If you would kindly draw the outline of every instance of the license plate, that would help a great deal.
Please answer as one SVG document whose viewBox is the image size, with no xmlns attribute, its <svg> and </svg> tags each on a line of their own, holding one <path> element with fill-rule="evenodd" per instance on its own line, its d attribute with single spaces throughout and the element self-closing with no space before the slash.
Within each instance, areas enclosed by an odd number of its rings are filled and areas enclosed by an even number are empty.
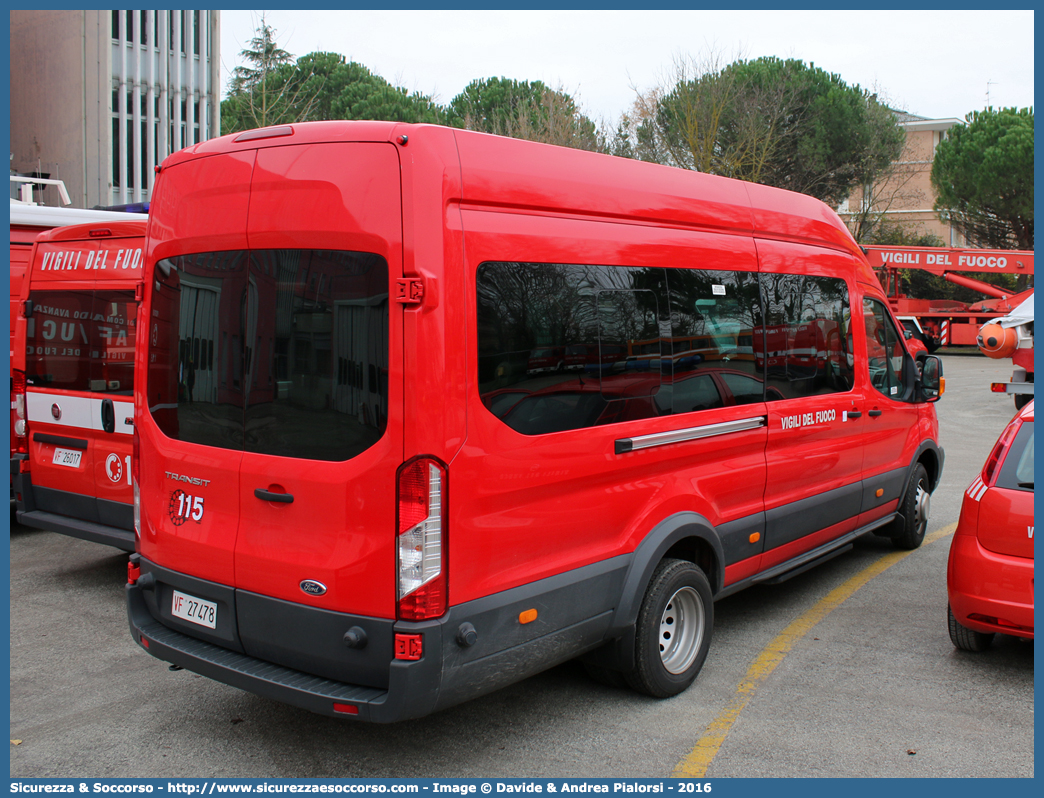
<svg viewBox="0 0 1044 798">
<path fill-rule="evenodd" d="M 79 450 L 70 450 L 62 448 L 55 448 L 53 458 L 53 464 L 67 467 L 78 468 L 80 464 L 82 452 Z"/>
<path fill-rule="evenodd" d="M 172 600 L 172 615 L 190 622 L 213 629 L 216 629 L 217 609 L 217 604 L 174 590 Z"/>
</svg>

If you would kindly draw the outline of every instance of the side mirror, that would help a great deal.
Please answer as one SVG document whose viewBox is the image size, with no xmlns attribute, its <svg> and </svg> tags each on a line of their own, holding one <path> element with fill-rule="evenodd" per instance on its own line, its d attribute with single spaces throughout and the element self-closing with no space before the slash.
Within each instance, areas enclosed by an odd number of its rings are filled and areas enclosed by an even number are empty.
<svg viewBox="0 0 1044 798">
<path fill-rule="evenodd" d="M 904 328 L 903 332 L 905 340 L 911 340 L 914 336 L 913 331 Z"/>
<path fill-rule="evenodd" d="M 923 359 L 920 378 L 918 382 L 921 398 L 925 401 L 931 402 L 938 401 L 945 391 L 945 382 L 942 364 L 938 357 L 929 355 Z"/>
</svg>

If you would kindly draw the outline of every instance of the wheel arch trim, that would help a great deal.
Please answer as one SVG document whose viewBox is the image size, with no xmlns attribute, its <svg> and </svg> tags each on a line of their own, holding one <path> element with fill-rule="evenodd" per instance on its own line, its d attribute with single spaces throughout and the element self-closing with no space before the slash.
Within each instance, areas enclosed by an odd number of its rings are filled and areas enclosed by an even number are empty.
<svg viewBox="0 0 1044 798">
<path fill-rule="evenodd" d="M 703 516 L 693 512 L 681 512 L 668 517 L 656 525 L 634 551 L 629 569 L 626 575 L 620 601 L 613 616 L 612 630 L 621 630 L 634 625 L 641 603 L 656 567 L 670 549 L 678 543 L 690 538 L 702 541 L 708 545 L 714 558 L 713 574 L 706 574 L 715 596 L 721 591 L 724 577 L 724 550 L 719 536 L 713 525 Z"/>
</svg>

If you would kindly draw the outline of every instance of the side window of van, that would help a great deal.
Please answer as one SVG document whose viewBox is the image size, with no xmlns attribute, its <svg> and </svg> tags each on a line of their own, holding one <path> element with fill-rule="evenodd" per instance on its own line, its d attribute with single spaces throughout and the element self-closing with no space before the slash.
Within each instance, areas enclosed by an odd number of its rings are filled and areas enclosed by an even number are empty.
<svg viewBox="0 0 1044 798">
<path fill-rule="evenodd" d="M 763 401 L 764 383 L 755 366 L 755 331 L 762 323 L 757 274 L 716 270 L 646 268 L 585 265 L 492 262 L 479 266 L 477 280 L 480 396 L 487 409 L 508 426 L 523 434 L 534 435 Z"/>
<path fill-rule="evenodd" d="M 137 305 L 133 291 L 109 290 L 83 291 L 36 291 L 29 295 L 35 309 L 26 326 L 26 376 L 29 384 L 40 387 L 130 396 L 133 391 L 134 348 Z"/>
<path fill-rule="evenodd" d="M 499 419 L 517 431 L 530 436 L 660 415 L 677 415 L 728 406 L 850 391 L 854 384 L 849 290 L 843 278 L 680 268 L 649 268 L 493 262 L 480 265 L 477 273 L 479 388 L 483 404 Z"/>
<path fill-rule="evenodd" d="M 877 391 L 895 400 L 903 401 L 907 394 L 907 386 L 904 380 L 906 351 L 903 343 L 903 338 L 883 303 L 870 298 L 863 298 L 863 310 L 868 352 L 867 364 L 871 383 Z"/>
<path fill-rule="evenodd" d="M 663 270 L 594 265 L 493 262 L 480 265 L 477 278 L 480 395 L 485 406 L 501 421 L 522 434 L 537 435 L 655 416 L 662 412 L 658 405 L 664 385 L 664 351 L 669 353 L 669 322 Z"/>
<path fill-rule="evenodd" d="M 387 263 L 378 255 L 354 252 L 299 250 L 217 252 L 177 257 L 158 263 L 153 298 L 152 360 L 148 377 L 148 405 L 164 433 L 179 440 L 279 456 L 332 461 L 348 460 L 373 445 L 383 434 L 387 419 L 389 306 Z M 315 275 L 322 276 L 325 293 L 314 290 Z"/>
<path fill-rule="evenodd" d="M 768 389 L 766 394 L 768 401 L 850 391 L 853 387 L 854 360 L 851 341 L 851 314 L 848 287 L 843 279 L 790 274 L 763 274 L 760 278 L 766 305 L 765 343 L 762 350 L 755 344 L 759 369 L 764 368 Z"/>
<path fill-rule="evenodd" d="M 764 382 L 755 362 L 755 333 L 762 325 L 762 305 L 756 273 L 719 270 L 666 269 L 671 306 L 672 338 L 673 409 L 676 414 L 732 405 L 763 402 Z M 715 402 L 711 386 L 718 395 Z"/>
</svg>

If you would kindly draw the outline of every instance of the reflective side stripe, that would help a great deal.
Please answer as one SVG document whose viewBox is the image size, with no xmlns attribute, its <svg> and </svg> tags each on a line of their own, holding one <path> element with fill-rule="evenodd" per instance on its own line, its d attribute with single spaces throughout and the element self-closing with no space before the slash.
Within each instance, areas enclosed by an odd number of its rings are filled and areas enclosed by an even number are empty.
<svg viewBox="0 0 1044 798">
<path fill-rule="evenodd" d="M 94 397 L 47 393 L 30 390 L 26 392 L 26 411 L 28 421 L 78 429 L 103 431 L 101 416 L 101 407 L 104 400 Z M 128 419 L 133 420 L 134 412 L 133 402 L 112 400 L 116 419 L 115 434 L 133 434 L 133 424 L 126 423 Z M 52 410 L 52 405 L 59 405 L 61 418 L 55 419 Z"/>
<path fill-rule="evenodd" d="M 988 488 L 982 481 L 981 477 L 977 477 L 966 492 L 970 498 L 977 502 L 981 500 Z"/>
<path fill-rule="evenodd" d="M 615 444 L 615 453 L 620 454 L 641 449 L 715 436 L 759 428 L 767 425 L 767 416 L 759 416 L 739 420 L 650 434 L 632 438 L 616 439 Z"/>
</svg>

